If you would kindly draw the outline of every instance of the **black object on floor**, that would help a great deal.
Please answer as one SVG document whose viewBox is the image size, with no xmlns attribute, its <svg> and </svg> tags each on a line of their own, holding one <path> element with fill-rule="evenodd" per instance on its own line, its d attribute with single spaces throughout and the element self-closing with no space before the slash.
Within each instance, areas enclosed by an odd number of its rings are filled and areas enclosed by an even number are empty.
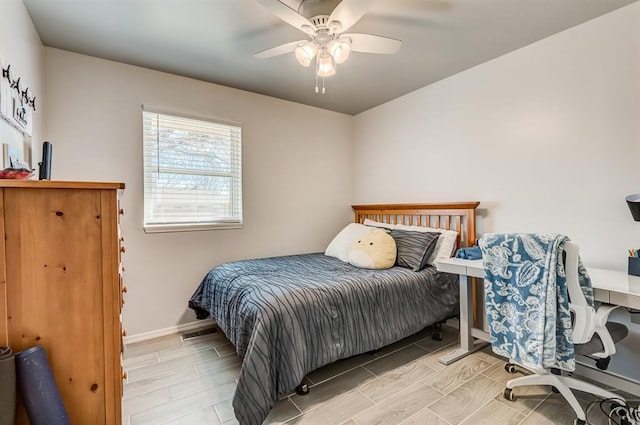
<svg viewBox="0 0 640 425">
<path fill-rule="evenodd" d="M 31 425 L 71 425 L 68 415 L 55 382 L 46 354 L 42 346 L 35 346 L 15 354 L 18 385 Z"/>
<path fill-rule="evenodd" d="M 0 425 L 14 425 L 15 421 L 16 395 L 16 385 L 15 358 L 11 349 L 9 346 L 0 346 Z"/>
</svg>

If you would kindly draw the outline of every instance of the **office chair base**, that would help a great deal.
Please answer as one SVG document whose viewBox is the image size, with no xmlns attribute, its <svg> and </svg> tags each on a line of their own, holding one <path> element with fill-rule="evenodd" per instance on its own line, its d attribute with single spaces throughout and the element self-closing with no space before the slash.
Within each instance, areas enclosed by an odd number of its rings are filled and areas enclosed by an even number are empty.
<svg viewBox="0 0 640 425">
<path fill-rule="evenodd" d="M 609 399 L 618 399 L 624 401 L 619 395 L 603 389 L 587 382 L 582 381 L 566 376 L 555 375 L 546 370 L 537 370 L 535 374 L 513 379 L 507 382 L 505 390 L 503 394 L 506 400 L 515 400 L 515 395 L 513 394 L 513 388 L 521 386 L 536 385 L 547 385 L 556 388 L 559 392 L 571 406 L 576 414 L 577 420 L 586 421 L 586 416 L 584 411 L 572 391 L 574 389 L 593 394 L 602 398 Z"/>
</svg>

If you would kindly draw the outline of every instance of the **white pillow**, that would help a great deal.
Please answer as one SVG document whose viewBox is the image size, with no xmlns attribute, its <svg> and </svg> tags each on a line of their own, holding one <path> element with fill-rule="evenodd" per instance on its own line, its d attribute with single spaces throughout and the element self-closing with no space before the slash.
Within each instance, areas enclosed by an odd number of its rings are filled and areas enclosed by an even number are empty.
<svg viewBox="0 0 640 425">
<path fill-rule="evenodd" d="M 348 263 L 348 249 L 359 237 L 371 229 L 372 228 L 359 223 L 350 223 L 336 235 L 326 248 L 325 255 L 334 257 Z"/>
<path fill-rule="evenodd" d="M 363 223 L 368 226 L 381 227 L 391 229 L 396 229 L 421 232 L 437 232 L 442 234 L 437 241 L 433 252 L 427 261 L 427 264 L 434 265 L 436 261 L 443 259 L 450 258 L 454 253 L 458 236 L 458 232 L 451 230 L 421 226 L 414 226 L 399 224 L 392 224 L 377 222 L 366 218 Z"/>
<path fill-rule="evenodd" d="M 367 218 L 366 217 L 363 224 L 367 226 L 384 228 L 389 229 L 397 229 L 398 225 L 394 224 L 379 222 L 371 220 Z"/>
</svg>

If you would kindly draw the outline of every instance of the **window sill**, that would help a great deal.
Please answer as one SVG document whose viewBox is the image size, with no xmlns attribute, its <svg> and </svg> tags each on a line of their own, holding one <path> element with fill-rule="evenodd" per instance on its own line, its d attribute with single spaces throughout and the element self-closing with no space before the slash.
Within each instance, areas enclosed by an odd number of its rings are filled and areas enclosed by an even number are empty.
<svg viewBox="0 0 640 425">
<path fill-rule="evenodd" d="M 210 223 L 206 224 L 195 224 L 173 225 L 148 225 L 143 227 L 146 234 L 147 233 L 164 233 L 179 232 L 202 231 L 219 230 L 238 229 L 242 228 L 242 223 Z"/>
</svg>

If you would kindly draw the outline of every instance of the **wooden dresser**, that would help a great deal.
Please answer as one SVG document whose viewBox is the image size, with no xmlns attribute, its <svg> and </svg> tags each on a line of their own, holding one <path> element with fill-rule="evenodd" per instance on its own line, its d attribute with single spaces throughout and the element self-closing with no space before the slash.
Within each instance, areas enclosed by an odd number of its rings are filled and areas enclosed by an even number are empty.
<svg viewBox="0 0 640 425">
<path fill-rule="evenodd" d="M 16 352 L 35 345 L 43 345 L 71 422 L 75 425 L 121 425 L 122 371 L 121 363 L 122 331 L 120 315 L 123 302 L 122 269 L 120 256 L 124 249 L 119 226 L 119 217 L 123 212 L 119 207 L 118 192 L 125 188 L 123 183 L 108 183 L 0 180 L 0 229 L 4 242 L 0 247 L 0 344 L 8 344 Z M 19 407 L 17 424 L 29 424 L 23 407 Z"/>
</svg>

